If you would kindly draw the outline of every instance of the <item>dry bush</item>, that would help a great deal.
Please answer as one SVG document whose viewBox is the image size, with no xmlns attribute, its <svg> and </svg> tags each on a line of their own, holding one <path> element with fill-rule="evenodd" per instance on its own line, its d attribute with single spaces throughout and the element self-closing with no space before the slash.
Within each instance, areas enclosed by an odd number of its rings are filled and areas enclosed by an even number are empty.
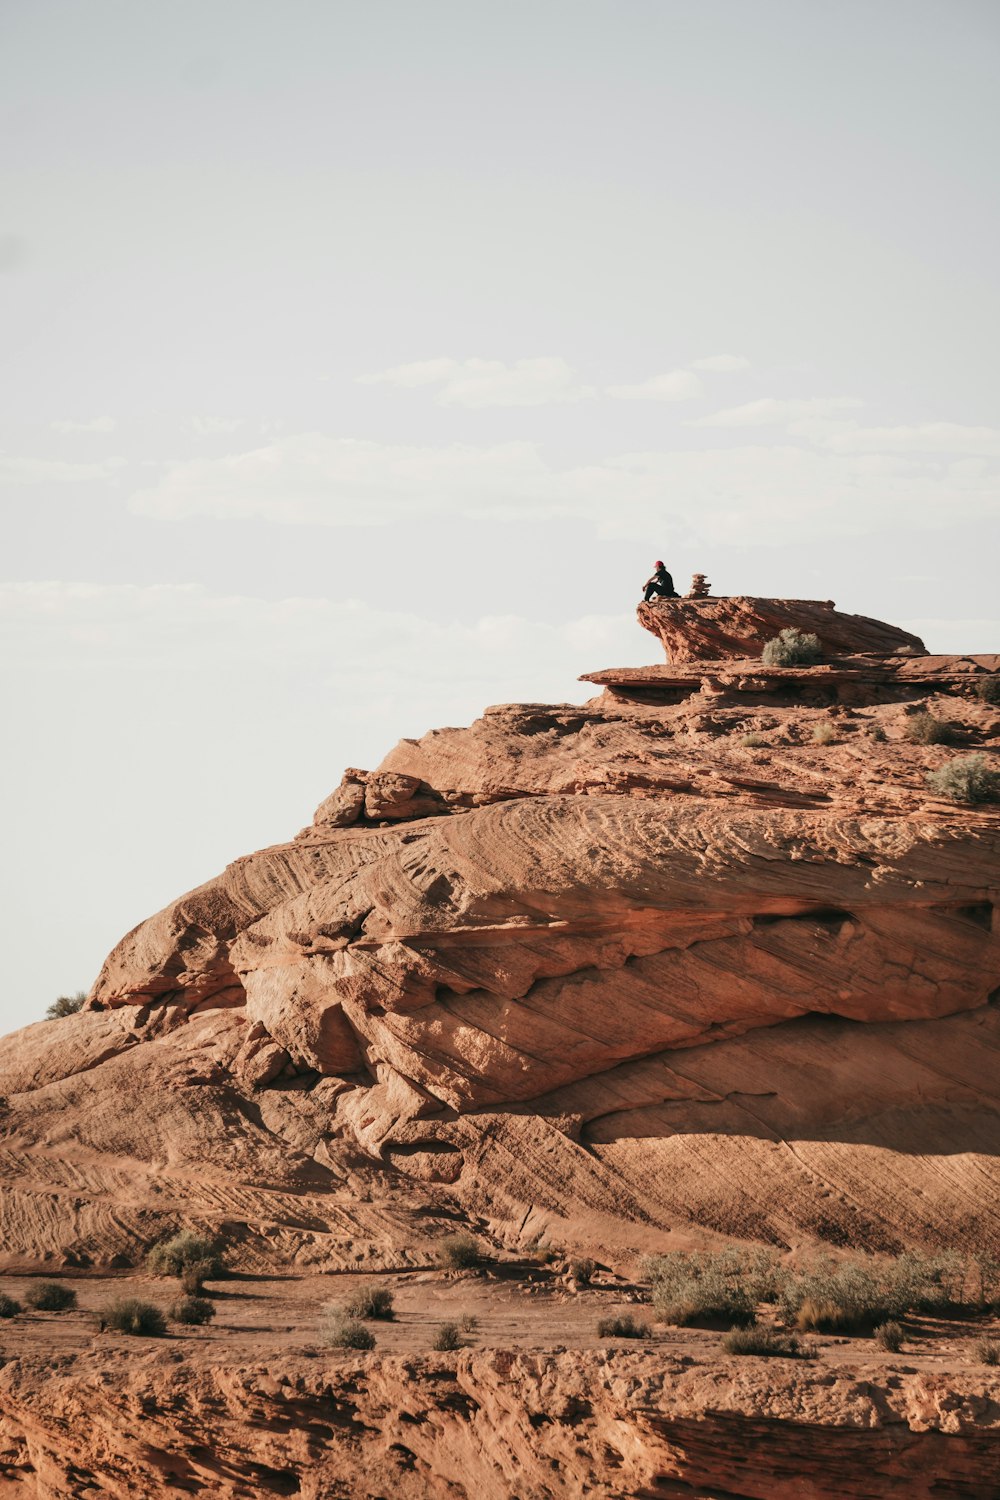
<svg viewBox="0 0 1000 1500">
<path fill-rule="evenodd" d="M 898 1353 L 902 1347 L 904 1339 L 904 1330 L 898 1322 L 891 1320 L 874 1329 L 873 1336 L 876 1343 L 887 1352 Z"/>
<path fill-rule="evenodd" d="M 87 998 L 87 991 L 79 991 L 71 995 L 60 996 L 46 1008 L 45 1019 L 59 1019 L 78 1013 L 82 1008 Z"/>
<path fill-rule="evenodd" d="M 799 1341 L 795 1336 L 782 1334 L 775 1330 L 754 1325 L 732 1329 L 722 1338 L 721 1347 L 726 1354 L 753 1355 L 765 1357 L 798 1357 L 802 1351 Z"/>
<path fill-rule="evenodd" d="M 977 1359 L 980 1363 L 990 1366 L 1000 1365 L 1000 1341 L 993 1338 L 980 1338 L 973 1347 Z"/>
<path fill-rule="evenodd" d="M 77 1301 L 76 1291 L 60 1282 L 47 1281 L 32 1284 L 25 1293 L 25 1300 L 28 1306 L 34 1310 L 57 1312 L 75 1308 Z"/>
<path fill-rule="evenodd" d="M 147 1269 L 155 1274 L 181 1276 L 187 1271 L 197 1268 L 201 1281 L 221 1278 L 225 1273 L 225 1264 L 216 1241 L 190 1230 L 182 1230 L 169 1239 L 161 1242 L 151 1248 L 146 1257 Z"/>
<path fill-rule="evenodd" d="M 989 768 L 986 757 L 981 751 L 970 755 L 954 758 L 941 767 L 926 773 L 926 780 L 933 790 L 940 795 L 959 802 L 976 803 L 991 800 L 1000 793 L 1000 776 Z"/>
<path fill-rule="evenodd" d="M 476 1332 L 478 1328 L 478 1320 L 476 1316 L 470 1313 L 463 1313 L 459 1319 L 459 1326 L 463 1332 L 471 1334 Z"/>
<path fill-rule="evenodd" d="M 394 1317 L 394 1297 L 391 1290 L 368 1283 L 356 1289 L 345 1303 L 344 1310 L 348 1318 L 369 1320 L 373 1319 L 390 1320 Z"/>
<path fill-rule="evenodd" d="M 5 1293 L 0 1293 L 0 1318 L 10 1318 L 19 1314 L 22 1310 L 22 1305 L 17 1299 Z"/>
<path fill-rule="evenodd" d="M 809 665 L 816 663 L 820 659 L 821 651 L 820 641 L 814 633 L 804 633 L 793 627 L 782 630 L 777 637 L 770 639 L 763 647 L 762 660 L 765 665 L 787 666 L 800 664 Z"/>
<path fill-rule="evenodd" d="M 812 731 L 812 738 L 815 743 L 821 745 L 827 745 L 832 743 L 837 739 L 836 730 L 833 724 L 827 721 L 822 721 L 815 724 Z"/>
<path fill-rule="evenodd" d="M 769 740 L 765 734 L 758 732 L 749 732 L 743 734 L 740 738 L 740 744 L 747 748 L 764 748 L 769 746 Z"/>
<path fill-rule="evenodd" d="M 166 1330 L 166 1319 L 159 1307 L 135 1297 L 121 1297 L 108 1304 L 101 1313 L 101 1319 L 104 1326 L 129 1335 L 156 1337 L 163 1335 Z"/>
<path fill-rule="evenodd" d="M 650 1337 L 650 1329 L 647 1324 L 638 1320 L 629 1314 L 619 1314 L 599 1319 L 597 1326 L 598 1337 L 606 1338 L 645 1339 Z"/>
<path fill-rule="evenodd" d="M 987 677 L 981 677 L 976 681 L 974 690 L 977 696 L 983 701 L 992 705 L 1000 704 L 1000 675 L 992 675 Z"/>
<path fill-rule="evenodd" d="M 431 1347 L 438 1352 L 447 1352 L 457 1350 L 463 1347 L 463 1342 L 458 1322 L 445 1322 L 439 1326 Z"/>
<path fill-rule="evenodd" d="M 195 1261 L 183 1269 L 179 1276 L 181 1287 L 186 1294 L 196 1296 L 202 1294 L 205 1281 L 219 1279 L 219 1270 L 220 1262 L 217 1256 Z"/>
<path fill-rule="evenodd" d="M 775 1299 L 778 1294 L 781 1274 L 776 1257 L 768 1251 L 732 1247 L 720 1252 L 691 1253 L 677 1252 L 652 1258 L 646 1262 L 646 1270 L 652 1282 L 652 1301 L 660 1321 L 677 1325 L 697 1323 L 748 1324 L 754 1320 L 756 1304 Z"/>
<path fill-rule="evenodd" d="M 894 1259 L 854 1256 L 837 1262 L 828 1256 L 808 1262 L 800 1272 L 789 1277 L 781 1293 L 784 1318 L 802 1330 L 813 1328 L 830 1332 L 847 1330 L 868 1331 L 916 1309 L 946 1316 L 965 1305 L 969 1268 L 959 1255 L 951 1251 L 930 1254 L 910 1251 Z"/>
<path fill-rule="evenodd" d="M 358 1320 L 346 1318 L 342 1313 L 334 1312 L 328 1319 L 325 1330 L 325 1341 L 330 1345 L 337 1348 L 357 1350 L 372 1350 L 376 1344 L 375 1336 L 365 1324 Z"/>
<path fill-rule="evenodd" d="M 589 1257 L 580 1257 L 570 1261 L 569 1268 L 570 1274 L 577 1283 L 582 1286 L 589 1286 L 597 1269 L 596 1261 Z"/>
<path fill-rule="evenodd" d="M 481 1244 L 472 1235 L 465 1233 L 457 1233 L 443 1238 L 439 1245 L 438 1254 L 439 1264 L 451 1269 L 469 1269 L 479 1266 L 485 1258 Z"/>
<path fill-rule="evenodd" d="M 903 730 L 905 739 L 915 744 L 925 745 L 950 743 L 954 738 L 954 732 L 951 726 L 927 711 L 920 711 L 906 719 Z"/>
<path fill-rule="evenodd" d="M 170 1309 L 169 1315 L 172 1321 L 186 1325 L 202 1325 L 208 1323 L 216 1314 L 215 1306 L 209 1299 L 196 1296 L 187 1296 L 174 1303 Z"/>
</svg>

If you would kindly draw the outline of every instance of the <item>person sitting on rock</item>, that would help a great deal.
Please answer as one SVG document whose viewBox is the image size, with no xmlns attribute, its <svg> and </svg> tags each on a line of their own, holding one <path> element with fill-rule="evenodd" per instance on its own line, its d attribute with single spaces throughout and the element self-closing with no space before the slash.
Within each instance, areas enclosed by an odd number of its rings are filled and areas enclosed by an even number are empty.
<svg viewBox="0 0 1000 1500">
<path fill-rule="evenodd" d="M 644 601 L 648 602 L 655 595 L 667 598 L 677 598 L 681 597 L 675 591 L 671 575 L 666 569 L 662 560 L 656 560 L 655 565 L 655 570 L 644 586 Z"/>
</svg>

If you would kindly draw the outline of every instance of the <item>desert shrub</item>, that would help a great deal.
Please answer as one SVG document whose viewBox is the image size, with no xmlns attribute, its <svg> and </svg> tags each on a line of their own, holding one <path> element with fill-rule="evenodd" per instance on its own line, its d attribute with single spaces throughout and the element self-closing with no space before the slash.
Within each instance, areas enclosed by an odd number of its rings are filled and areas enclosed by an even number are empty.
<svg viewBox="0 0 1000 1500">
<path fill-rule="evenodd" d="M 134 1297 L 121 1297 L 107 1305 L 101 1315 L 104 1326 L 126 1334 L 155 1337 L 163 1334 L 166 1329 L 166 1320 L 162 1311 L 155 1305 Z"/>
<path fill-rule="evenodd" d="M 812 633 L 804 633 L 792 627 L 782 630 L 777 637 L 771 639 L 763 646 L 762 659 L 765 665 L 787 666 L 799 664 L 812 664 L 818 661 L 821 655 L 821 649 L 818 637 Z"/>
<path fill-rule="evenodd" d="M 978 1253 L 971 1256 L 970 1278 L 972 1285 L 971 1289 L 973 1302 L 981 1306 L 997 1305 L 1000 1300 L 1000 1258 L 987 1253 Z"/>
<path fill-rule="evenodd" d="M 372 1350 L 376 1344 L 376 1337 L 362 1321 L 346 1318 L 341 1315 L 332 1317 L 326 1327 L 326 1342 L 334 1347 L 357 1350 Z"/>
<path fill-rule="evenodd" d="M 980 677 L 975 684 L 975 693 L 983 701 L 990 704 L 1000 704 L 1000 676 Z"/>
<path fill-rule="evenodd" d="M 77 1301 L 76 1291 L 60 1282 L 47 1281 L 33 1284 L 25 1292 L 25 1301 L 33 1310 L 58 1312 L 75 1308 Z"/>
<path fill-rule="evenodd" d="M 799 1340 L 795 1337 L 753 1324 L 749 1326 L 733 1328 L 722 1338 L 721 1347 L 726 1354 L 753 1355 L 765 1357 L 797 1357 L 801 1351 Z"/>
<path fill-rule="evenodd" d="M 644 1339 L 650 1337 L 650 1330 L 648 1325 L 636 1319 L 631 1314 L 619 1314 L 600 1319 L 597 1325 L 598 1337 L 607 1338 Z"/>
<path fill-rule="evenodd" d="M 963 1303 L 966 1267 L 960 1256 L 951 1251 L 932 1254 L 911 1251 L 892 1260 L 879 1260 L 874 1257 L 851 1257 L 835 1263 L 830 1257 L 815 1260 L 787 1281 L 782 1293 L 783 1314 L 801 1330 L 813 1328 L 829 1332 L 852 1329 L 858 1331 L 873 1329 L 914 1310 L 947 1314 Z"/>
<path fill-rule="evenodd" d="M 388 1288 L 380 1288 L 370 1283 L 356 1289 L 347 1300 L 344 1310 L 349 1319 L 374 1319 L 389 1320 L 394 1317 L 393 1305 L 394 1301 L 393 1293 Z"/>
<path fill-rule="evenodd" d="M 832 744 L 836 738 L 836 730 L 833 724 L 827 721 L 820 721 L 813 726 L 812 738 L 815 743 L 822 745 Z"/>
<path fill-rule="evenodd" d="M 171 1306 L 169 1316 L 176 1323 L 188 1325 L 202 1325 L 208 1323 L 216 1315 L 216 1308 L 210 1300 L 196 1296 L 187 1296 L 180 1299 Z"/>
<path fill-rule="evenodd" d="M 769 740 L 765 734 L 758 732 L 749 732 L 742 735 L 740 739 L 740 744 L 745 747 L 750 748 L 763 748 L 769 746 Z"/>
<path fill-rule="evenodd" d="M 180 1272 L 179 1279 L 183 1291 L 189 1295 L 201 1295 L 206 1281 L 219 1279 L 222 1269 L 222 1264 L 218 1256 L 194 1261 Z"/>
<path fill-rule="evenodd" d="M 223 1277 L 225 1270 L 225 1264 L 216 1241 L 189 1230 L 182 1230 L 171 1238 L 152 1247 L 146 1258 L 147 1268 L 155 1274 L 181 1276 L 187 1271 L 198 1268 L 198 1290 L 202 1281 Z"/>
<path fill-rule="evenodd" d="M 597 1268 L 596 1263 L 591 1257 L 580 1257 L 570 1261 L 569 1270 L 572 1277 L 582 1286 L 589 1286 Z"/>
<path fill-rule="evenodd" d="M 444 1237 L 440 1243 L 438 1255 L 440 1263 L 449 1269 L 466 1269 L 473 1268 L 481 1264 L 484 1258 L 482 1247 L 477 1239 L 466 1233 L 458 1233 Z"/>
<path fill-rule="evenodd" d="M 867 730 L 868 737 L 872 740 L 878 743 L 885 743 L 888 738 L 887 732 L 881 723 L 874 721 Z"/>
<path fill-rule="evenodd" d="M 445 1322 L 439 1326 L 431 1347 L 438 1352 L 454 1351 L 464 1346 L 458 1322 Z"/>
<path fill-rule="evenodd" d="M 74 994 L 60 996 L 46 1008 L 45 1019 L 59 1019 L 79 1012 L 87 999 L 87 991 L 79 991 Z"/>
<path fill-rule="evenodd" d="M 907 718 L 904 725 L 904 737 L 912 743 L 925 745 L 949 743 L 953 738 L 953 732 L 950 726 L 927 711 L 921 711 Z"/>
<path fill-rule="evenodd" d="M 462 1331 L 470 1334 L 476 1332 L 478 1328 L 478 1320 L 475 1315 L 468 1313 L 463 1313 L 459 1319 L 459 1325 Z"/>
<path fill-rule="evenodd" d="M 980 1363 L 991 1366 L 1000 1365 L 1000 1341 L 992 1338 L 980 1338 L 973 1347 L 977 1359 Z"/>
<path fill-rule="evenodd" d="M 660 1321 L 679 1325 L 698 1323 L 748 1324 L 753 1321 L 757 1302 L 774 1300 L 778 1291 L 779 1270 L 776 1259 L 770 1252 L 734 1248 L 714 1253 L 695 1253 L 677 1252 L 652 1258 L 645 1265 L 652 1282 L 652 1301 Z"/>
<path fill-rule="evenodd" d="M 5 1293 L 0 1293 L 0 1318 L 9 1318 L 14 1316 L 22 1311 L 22 1305 L 17 1299 Z"/>
<path fill-rule="evenodd" d="M 901 1325 L 893 1319 L 874 1328 L 873 1336 L 877 1344 L 887 1352 L 898 1353 L 902 1346 L 904 1339 L 904 1331 Z"/>
<path fill-rule="evenodd" d="M 990 800 L 1000 791 L 1000 777 L 988 767 L 986 757 L 981 751 L 972 754 L 954 758 L 938 769 L 927 772 L 926 780 L 934 791 L 953 800 L 974 803 Z"/>
</svg>

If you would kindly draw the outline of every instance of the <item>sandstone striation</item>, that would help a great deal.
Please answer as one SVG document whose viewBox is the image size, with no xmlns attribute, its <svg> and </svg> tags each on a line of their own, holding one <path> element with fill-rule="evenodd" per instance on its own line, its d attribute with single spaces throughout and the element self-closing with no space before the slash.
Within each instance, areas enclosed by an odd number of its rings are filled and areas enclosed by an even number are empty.
<svg viewBox="0 0 1000 1500">
<path fill-rule="evenodd" d="M 670 662 L 760 656 L 766 642 L 788 627 L 817 635 L 824 653 L 837 654 L 864 652 L 887 654 L 900 650 L 924 653 L 925 647 L 919 638 L 879 620 L 837 611 L 832 601 L 795 600 L 736 597 L 706 597 L 697 592 L 693 584 L 691 594 L 685 599 L 656 598 L 638 606 L 638 621 L 660 639 Z"/>
<path fill-rule="evenodd" d="M 896 1252 L 908 1247 L 1000 1248 L 1000 805 L 948 801 L 926 775 L 971 752 L 993 764 L 1000 746 L 1000 656 L 935 657 L 894 628 L 810 602 L 700 598 L 641 605 L 639 618 L 667 645 L 668 664 L 590 673 L 599 694 L 584 705 L 504 704 L 472 724 L 402 741 L 375 770 L 352 768 L 294 839 L 245 857 L 129 932 L 109 956 L 81 1013 L 0 1039 L 0 1264 L 17 1274 L 44 1266 L 101 1274 L 137 1264 L 150 1242 L 184 1224 L 222 1234 L 244 1271 L 428 1273 L 443 1233 L 464 1224 L 509 1252 L 539 1236 L 627 1267 L 643 1252 L 744 1239 L 793 1255 L 815 1245 Z M 26 1348 L 0 1372 L 0 1477 L 28 1500 L 105 1493 L 396 1495 L 801 1496 L 868 1496 L 997 1493 L 998 1392 L 980 1376 L 893 1378 L 876 1387 L 852 1371 L 697 1367 L 660 1353 L 468 1351 L 446 1367 L 381 1355 L 344 1374 L 289 1360 L 279 1381 L 218 1361 L 185 1371 L 167 1351 L 112 1377 L 98 1345 L 43 1378 Z M 765 667 L 761 643 L 787 625 L 817 631 L 825 656 L 816 666 Z"/>
</svg>

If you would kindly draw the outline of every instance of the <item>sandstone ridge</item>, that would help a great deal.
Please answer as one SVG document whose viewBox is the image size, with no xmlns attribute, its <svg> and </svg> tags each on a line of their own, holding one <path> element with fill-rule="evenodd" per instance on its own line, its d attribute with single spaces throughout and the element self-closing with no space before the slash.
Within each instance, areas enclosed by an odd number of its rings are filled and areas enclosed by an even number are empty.
<svg viewBox="0 0 1000 1500">
<path fill-rule="evenodd" d="M 817 635 L 824 652 L 834 654 L 865 652 L 884 654 L 899 651 L 925 652 L 921 639 L 879 620 L 837 611 L 832 601 L 717 596 L 675 599 L 656 598 L 638 606 L 638 621 L 661 640 L 669 662 L 759 656 L 766 642 L 788 627 Z"/>
<path fill-rule="evenodd" d="M 1000 1231 L 1000 929 L 1000 818 L 996 804 L 960 805 L 933 793 L 925 774 L 959 753 L 997 754 L 996 657 L 930 657 L 904 632 L 806 601 L 664 600 L 639 611 L 687 632 L 670 665 L 592 673 L 604 692 L 583 706 L 518 704 L 489 709 L 476 724 L 401 742 L 374 771 L 351 770 L 296 839 L 241 859 L 128 934 L 109 956 L 81 1015 L 28 1028 L 0 1043 L 5 1140 L 3 1222 L 7 1262 L 109 1263 L 181 1219 L 225 1228 L 257 1263 L 419 1265 L 436 1230 L 462 1216 L 509 1243 L 554 1227 L 563 1242 L 629 1251 L 734 1235 L 788 1248 L 824 1241 L 873 1249 L 977 1242 Z M 742 641 L 779 619 L 821 632 L 827 655 L 819 666 L 777 670 L 720 652 L 720 631 Z M 911 725 L 929 710 L 951 743 L 920 743 Z M 831 648 L 844 620 L 858 622 L 839 656 Z"/>
</svg>

